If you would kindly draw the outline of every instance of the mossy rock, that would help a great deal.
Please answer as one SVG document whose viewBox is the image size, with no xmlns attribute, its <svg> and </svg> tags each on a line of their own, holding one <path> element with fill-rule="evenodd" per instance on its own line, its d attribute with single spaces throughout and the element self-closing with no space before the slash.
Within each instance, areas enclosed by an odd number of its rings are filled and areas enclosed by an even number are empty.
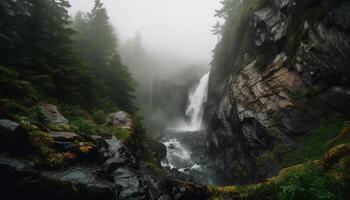
<svg viewBox="0 0 350 200">
<path fill-rule="evenodd" d="M 23 155 L 27 154 L 33 151 L 33 147 L 31 144 L 30 140 L 29 131 L 25 128 L 19 124 L 13 121 L 2 119 L 0 121 L 0 151 L 7 152 L 7 153 Z"/>
</svg>

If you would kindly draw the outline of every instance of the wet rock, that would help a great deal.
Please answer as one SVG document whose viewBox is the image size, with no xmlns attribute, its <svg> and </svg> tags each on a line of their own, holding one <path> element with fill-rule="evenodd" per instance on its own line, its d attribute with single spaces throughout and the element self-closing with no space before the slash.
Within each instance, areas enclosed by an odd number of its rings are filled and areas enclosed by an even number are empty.
<svg viewBox="0 0 350 200">
<path fill-rule="evenodd" d="M 173 144 L 169 144 L 169 147 L 167 148 L 171 149 L 175 149 L 175 145 Z"/>
<path fill-rule="evenodd" d="M 80 142 L 76 144 L 77 148 L 78 146 L 79 152 L 77 152 L 78 157 L 83 161 L 87 161 L 95 163 L 99 163 L 99 161 L 103 159 L 100 158 L 100 155 L 97 148 L 93 143 L 89 142 Z"/>
<path fill-rule="evenodd" d="M 132 129 L 133 123 L 131 116 L 127 113 L 123 111 L 120 111 L 116 113 L 112 113 L 108 115 L 106 121 L 109 125 L 114 126 L 119 128 L 128 129 Z"/>
<path fill-rule="evenodd" d="M 275 9 L 272 7 L 265 7 L 255 12 L 255 14 L 257 22 L 261 21 L 262 22 L 266 25 L 266 29 L 262 28 L 258 28 L 257 31 L 257 36 L 258 40 L 256 40 L 256 45 L 259 46 L 266 41 L 272 39 L 270 40 L 276 41 L 282 38 L 286 33 L 286 28 L 285 22 L 282 21 L 282 16 L 279 10 Z"/>
<path fill-rule="evenodd" d="M 18 171 L 28 169 L 33 169 L 34 167 L 34 163 L 30 161 L 25 160 L 15 159 L 14 158 L 9 156 L 9 155 L 4 154 L 0 154 L 0 171 L 5 171 L 4 169 L 8 170 L 9 171 Z"/>
<path fill-rule="evenodd" d="M 11 157 L 3 155 L 0 155 L 0 185 L 2 198 L 9 198 L 13 200 L 31 199 L 42 200 L 79 200 L 78 192 L 72 184 L 48 178 L 39 174 L 38 172 L 33 169 L 34 165 L 32 162 Z"/>
<path fill-rule="evenodd" d="M 56 132 L 52 131 L 50 132 L 49 132 L 51 136 L 54 140 L 54 141 L 63 142 L 68 142 L 66 141 L 72 142 L 76 141 L 80 141 L 84 140 L 77 134 L 72 132 Z"/>
<path fill-rule="evenodd" d="M 220 176 L 242 183 L 273 176 L 280 166 L 269 162 L 265 165 L 268 171 L 257 172 L 258 159 L 263 153 L 271 150 L 276 143 L 286 148 L 298 142 L 295 138 L 301 137 L 316 128 L 321 120 L 339 114 L 350 116 L 350 111 L 348 107 L 350 86 L 349 67 L 350 60 L 349 11 L 350 5 L 349 1 L 334 2 L 326 1 L 316 5 L 311 1 L 276 0 L 267 2 L 246 19 L 249 23 L 245 30 L 245 36 L 250 37 L 249 41 L 243 44 L 239 37 L 226 38 L 234 43 L 228 48 L 236 48 L 236 46 L 249 45 L 251 49 L 258 50 L 263 59 L 249 60 L 243 55 L 255 55 L 249 48 L 243 53 L 231 56 L 228 63 L 234 63 L 238 60 L 242 61 L 238 65 L 214 64 L 211 70 L 205 116 L 208 127 L 207 137 L 210 150 L 209 155 L 213 161 L 211 165 L 218 171 Z M 315 17 L 295 17 L 311 15 Z M 283 157 L 282 153 L 278 157 Z"/>
<path fill-rule="evenodd" d="M 307 133 L 312 130 L 317 128 L 318 121 L 310 115 L 301 111 L 297 109 L 291 109 L 286 112 L 283 112 L 281 117 L 281 121 L 285 127 L 296 135 L 301 135 Z"/>
<path fill-rule="evenodd" d="M 133 172 L 130 170 L 123 168 L 119 168 L 112 173 L 113 176 L 116 184 L 121 187 L 120 188 L 119 199 L 123 200 L 126 199 L 136 199 L 134 200 L 143 199 L 149 199 L 147 195 L 148 195 L 138 175 L 137 175 Z"/>
<path fill-rule="evenodd" d="M 40 107 L 45 115 L 46 115 L 49 121 L 54 124 L 61 125 L 68 125 L 69 121 L 60 113 L 55 105 L 47 104 L 45 104 L 41 106 Z"/>
<path fill-rule="evenodd" d="M 346 29 L 350 27 L 350 2 L 346 1 L 343 1 L 342 5 L 338 7 L 333 10 L 332 11 L 330 15 L 333 19 L 333 20 L 336 24 L 344 29 Z"/>
<path fill-rule="evenodd" d="M 109 171 L 113 171 L 118 168 L 127 165 L 133 168 L 137 168 L 138 165 L 136 160 L 129 150 L 126 147 L 121 141 L 117 139 L 114 136 L 110 139 L 106 139 L 105 141 L 107 142 L 108 146 L 109 154 L 109 158 L 104 164 L 104 168 Z"/>
<path fill-rule="evenodd" d="M 335 86 L 337 87 L 333 87 L 325 91 L 324 93 L 320 94 L 320 97 L 326 102 L 331 106 L 329 107 L 331 107 L 340 112 L 347 113 L 345 114 L 350 115 L 350 108 L 348 105 L 350 101 L 350 89 L 348 89 L 343 87 Z"/>
<path fill-rule="evenodd" d="M 0 152 L 3 151 L 10 153 L 19 154 L 26 154 L 32 151 L 31 143 L 29 133 L 27 130 L 22 127 L 17 123 L 9 120 L 4 119 L 0 119 Z"/>
<path fill-rule="evenodd" d="M 268 136 L 267 132 L 264 126 L 261 125 L 256 119 L 252 118 L 246 118 L 242 123 L 242 131 L 244 136 L 251 147 L 256 148 L 267 148 L 267 149 L 272 147 L 274 138 L 270 136 Z"/>
<path fill-rule="evenodd" d="M 178 180 L 186 181 L 190 182 L 188 181 L 194 181 L 194 177 L 193 177 L 190 175 L 186 173 L 182 172 L 177 169 L 173 168 L 172 169 L 168 168 L 166 168 L 164 169 L 168 176 L 174 178 Z"/>
<path fill-rule="evenodd" d="M 145 145 L 152 154 L 153 156 L 156 160 L 160 167 L 161 161 L 165 159 L 167 154 L 167 149 L 165 145 L 157 141 L 151 140 L 147 140 L 149 141 L 145 141 Z"/>
<path fill-rule="evenodd" d="M 209 197 L 207 189 L 205 186 L 198 185 L 186 182 L 182 182 L 175 180 L 167 179 L 162 180 L 159 185 L 159 190 L 167 191 L 167 193 L 172 195 L 172 199 L 180 200 L 195 199 L 208 199 Z M 171 192 L 166 190 L 166 188 L 171 189 Z"/>
<path fill-rule="evenodd" d="M 91 136 L 92 140 L 93 140 L 99 154 L 100 162 L 105 162 L 109 157 L 110 159 L 111 154 L 109 150 L 109 146 L 105 139 L 103 137 L 99 136 Z"/>
<path fill-rule="evenodd" d="M 98 176 L 96 172 L 87 168 L 79 167 L 68 169 L 62 171 L 50 172 L 43 173 L 45 176 L 62 181 L 67 182 L 73 183 L 77 188 L 82 198 L 85 197 L 88 199 L 114 200 L 116 195 L 116 189 L 112 183 Z"/>
</svg>

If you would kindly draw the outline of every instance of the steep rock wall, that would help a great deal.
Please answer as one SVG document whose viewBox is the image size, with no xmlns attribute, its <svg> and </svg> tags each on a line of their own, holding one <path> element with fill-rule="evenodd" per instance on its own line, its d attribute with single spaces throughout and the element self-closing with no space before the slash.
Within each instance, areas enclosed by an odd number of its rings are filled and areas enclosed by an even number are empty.
<svg viewBox="0 0 350 200">
<path fill-rule="evenodd" d="M 245 12 L 241 14 L 240 22 L 235 24 L 234 31 L 226 31 L 216 50 L 211 71 L 209 86 L 209 97 L 206 108 L 205 120 L 208 126 L 208 142 L 214 166 L 219 174 L 223 177 L 223 184 L 234 183 L 248 183 L 275 175 L 280 167 L 278 163 L 279 157 L 284 155 L 280 149 L 286 149 L 294 146 L 298 137 L 306 134 L 317 127 L 320 120 L 340 113 L 346 116 L 350 115 L 350 53 L 350 1 L 282 0 L 267 1 L 259 0 L 251 0 L 255 6 L 248 7 Z M 224 57 L 226 61 L 222 62 Z"/>
</svg>

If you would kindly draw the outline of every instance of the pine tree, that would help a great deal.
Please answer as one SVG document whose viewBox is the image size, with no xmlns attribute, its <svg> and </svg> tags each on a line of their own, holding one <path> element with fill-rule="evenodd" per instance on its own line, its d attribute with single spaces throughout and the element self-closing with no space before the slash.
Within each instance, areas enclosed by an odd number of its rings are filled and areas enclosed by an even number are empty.
<svg viewBox="0 0 350 200">
<path fill-rule="evenodd" d="M 116 103 L 118 106 L 126 111 L 133 113 L 135 110 L 133 103 L 134 82 L 126 66 L 122 64 L 117 48 L 117 37 L 110 22 L 106 10 L 100 0 L 96 0 L 94 8 L 86 16 L 81 13 L 77 13 L 73 26 L 77 32 L 75 39 L 78 54 L 82 56 L 84 62 L 87 66 L 89 72 L 94 79 L 94 87 L 96 91 L 99 91 L 100 98 L 111 101 L 112 103 Z"/>
<path fill-rule="evenodd" d="M 218 22 L 211 28 L 213 28 L 212 33 L 212 34 L 217 36 L 218 42 L 220 41 L 220 38 L 222 34 L 222 24 L 221 26 L 220 22 Z"/>
<path fill-rule="evenodd" d="M 114 32 L 113 28 L 110 24 L 108 15 L 106 10 L 100 0 L 96 0 L 95 5 L 91 12 L 88 15 L 88 27 L 89 29 L 87 33 L 88 35 L 88 39 L 90 42 L 90 46 L 89 51 L 86 58 L 92 65 L 96 66 L 100 65 L 100 67 L 106 66 L 114 53 L 115 53 L 117 45 L 117 38 Z"/>
</svg>

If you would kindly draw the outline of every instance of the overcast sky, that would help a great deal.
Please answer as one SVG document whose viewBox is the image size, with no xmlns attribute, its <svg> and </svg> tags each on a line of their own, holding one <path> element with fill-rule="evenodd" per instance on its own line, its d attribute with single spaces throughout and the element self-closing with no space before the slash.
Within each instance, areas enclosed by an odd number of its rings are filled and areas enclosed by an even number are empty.
<svg viewBox="0 0 350 200">
<path fill-rule="evenodd" d="M 160 53 L 174 54 L 178 57 L 182 57 L 188 60 L 194 64 L 201 63 L 209 63 L 211 59 L 212 51 L 217 41 L 215 36 L 211 35 L 211 27 L 215 24 L 217 20 L 214 16 L 215 12 L 214 10 L 220 8 L 219 0 L 102 0 L 107 9 L 113 25 L 116 29 L 121 41 L 123 41 L 134 36 L 137 31 L 141 33 L 144 45 L 149 51 Z M 79 10 L 84 11 L 88 11 L 93 7 L 94 0 L 69 0 L 72 6 L 71 11 L 71 15 Z"/>
</svg>

